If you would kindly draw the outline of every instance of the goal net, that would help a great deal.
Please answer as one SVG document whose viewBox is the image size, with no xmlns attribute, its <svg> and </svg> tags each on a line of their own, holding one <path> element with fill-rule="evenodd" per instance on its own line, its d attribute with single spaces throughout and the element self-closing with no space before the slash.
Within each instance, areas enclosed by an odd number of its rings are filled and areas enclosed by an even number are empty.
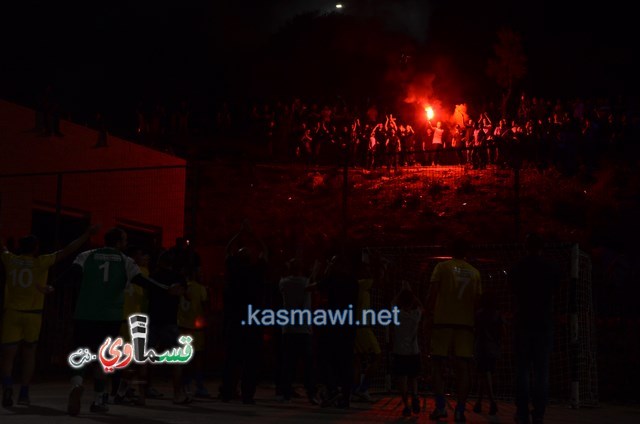
<svg viewBox="0 0 640 424">
<path fill-rule="evenodd" d="M 544 255 L 559 265 L 565 282 L 554 298 L 554 344 L 550 367 L 550 400 L 560 402 L 570 402 L 573 407 L 584 406 L 595 406 L 598 400 L 595 326 L 591 279 L 591 262 L 589 257 L 574 244 L 545 245 Z M 497 303 L 506 321 L 506 330 L 503 336 L 501 353 L 493 377 L 494 393 L 499 400 L 510 400 L 514 399 L 515 371 L 512 324 L 513 312 L 513 299 L 507 283 L 507 270 L 526 253 L 522 244 L 504 245 L 477 245 L 471 247 L 468 257 L 470 263 L 481 272 L 483 291 L 489 290 L 497 295 Z M 450 258 L 441 255 L 444 249 L 438 245 L 417 247 L 370 247 L 364 250 L 366 254 L 380 256 L 385 276 L 371 289 L 372 309 L 388 308 L 391 300 L 400 291 L 403 281 L 409 282 L 414 292 L 424 304 L 429 287 L 431 273 L 437 263 Z M 378 327 L 374 328 L 383 353 L 383 360 L 372 383 L 375 390 L 386 391 L 395 390 L 391 366 L 390 341 L 390 327 Z M 419 341 L 423 362 L 421 390 L 430 390 L 432 379 L 429 357 L 429 329 L 419 335 Z M 446 377 L 448 394 L 455 388 L 453 370 L 449 368 Z M 472 395 L 477 393 L 478 381 L 472 372 Z"/>
</svg>

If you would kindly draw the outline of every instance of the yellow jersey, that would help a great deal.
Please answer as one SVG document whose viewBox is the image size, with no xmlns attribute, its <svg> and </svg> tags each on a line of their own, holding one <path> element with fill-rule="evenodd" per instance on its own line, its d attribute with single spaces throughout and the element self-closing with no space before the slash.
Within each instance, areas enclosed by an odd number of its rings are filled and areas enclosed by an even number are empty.
<svg viewBox="0 0 640 424">
<path fill-rule="evenodd" d="M 475 307 L 477 300 L 482 293 L 480 272 L 466 261 L 459 259 L 451 259 L 437 264 L 431 275 L 431 284 L 437 284 L 437 296 L 435 306 L 433 323 L 447 325 L 474 326 Z"/>
<path fill-rule="evenodd" d="M 178 311 L 178 326 L 183 328 L 194 329 L 198 329 L 204 327 L 204 304 L 207 300 L 207 292 L 206 287 L 195 281 L 188 281 L 185 295 L 181 296 L 180 301 L 180 305 Z"/>
<path fill-rule="evenodd" d="M 140 286 L 129 282 L 124 292 L 125 293 L 123 311 L 123 319 L 128 322 L 129 315 L 130 316 L 137 313 L 146 313 L 148 305 L 147 295 L 144 289 Z M 145 277 L 149 277 L 149 268 L 141 266 L 139 268 L 141 274 Z"/>
<path fill-rule="evenodd" d="M 44 288 L 47 284 L 49 268 L 55 263 L 57 253 L 42 255 L 35 257 L 28 255 L 18 255 L 8 252 L 2 252 L 0 257 L 4 265 L 6 274 L 4 300 L 4 308 L 22 311 L 41 311 L 44 306 L 44 294 L 38 288 Z"/>
</svg>

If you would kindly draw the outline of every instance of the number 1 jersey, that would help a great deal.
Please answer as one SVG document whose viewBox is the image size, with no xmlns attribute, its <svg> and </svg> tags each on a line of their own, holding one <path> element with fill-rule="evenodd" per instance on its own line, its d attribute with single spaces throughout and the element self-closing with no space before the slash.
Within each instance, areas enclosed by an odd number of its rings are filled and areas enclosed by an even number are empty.
<svg viewBox="0 0 640 424">
<path fill-rule="evenodd" d="M 73 264 L 82 267 L 83 273 L 82 282 L 76 305 L 74 318 L 84 320 L 111 321 L 121 321 L 123 317 L 124 299 L 125 289 L 133 277 L 140 274 L 140 270 L 132 258 L 125 255 L 117 249 L 107 247 L 84 252 L 78 255 Z"/>
</svg>

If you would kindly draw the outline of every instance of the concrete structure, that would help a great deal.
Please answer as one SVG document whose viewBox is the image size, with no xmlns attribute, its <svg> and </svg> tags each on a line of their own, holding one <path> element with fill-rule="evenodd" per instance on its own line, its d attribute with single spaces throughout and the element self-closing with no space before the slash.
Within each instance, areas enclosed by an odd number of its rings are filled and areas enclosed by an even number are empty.
<svg viewBox="0 0 640 424">
<path fill-rule="evenodd" d="M 183 159 L 108 135 L 106 147 L 96 147 L 99 137 L 98 131 L 66 121 L 59 122 L 63 136 L 42 136 L 34 130 L 36 111 L 0 99 L 0 232 L 6 237 L 18 237 L 33 232 L 42 237 L 46 245 L 56 241 L 63 244 L 89 222 L 102 224 L 104 229 L 114 226 L 121 226 L 140 238 L 160 238 L 164 246 L 172 245 L 176 237 L 183 235 L 184 219 L 186 163 Z"/>
</svg>

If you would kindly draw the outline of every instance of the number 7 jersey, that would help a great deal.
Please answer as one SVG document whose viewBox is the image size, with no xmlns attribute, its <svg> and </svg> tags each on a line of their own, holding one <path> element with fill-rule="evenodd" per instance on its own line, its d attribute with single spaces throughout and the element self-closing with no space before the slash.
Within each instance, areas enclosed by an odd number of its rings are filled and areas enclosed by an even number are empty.
<svg viewBox="0 0 640 424">
<path fill-rule="evenodd" d="M 459 259 L 451 259 L 437 264 L 433 271 L 430 283 L 439 285 L 434 314 L 434 324 L 474 327 L 475 305 L 482 292 L 480 272 L 466 261 Z"/>
<path fill-rule="evenodd" d="M 140 273 L 140 269 L 131 258 L 114 248 L 105 247 L 100 249 L 90 250 L 79 254 L 73 264 L 82 267 L 82 281 L 76 305 L 74 318 L 82 320 L 113 321 L 121 321 L 123 317 L 124 298 L 125 290 L 131 279 Z"/>
</svg>

